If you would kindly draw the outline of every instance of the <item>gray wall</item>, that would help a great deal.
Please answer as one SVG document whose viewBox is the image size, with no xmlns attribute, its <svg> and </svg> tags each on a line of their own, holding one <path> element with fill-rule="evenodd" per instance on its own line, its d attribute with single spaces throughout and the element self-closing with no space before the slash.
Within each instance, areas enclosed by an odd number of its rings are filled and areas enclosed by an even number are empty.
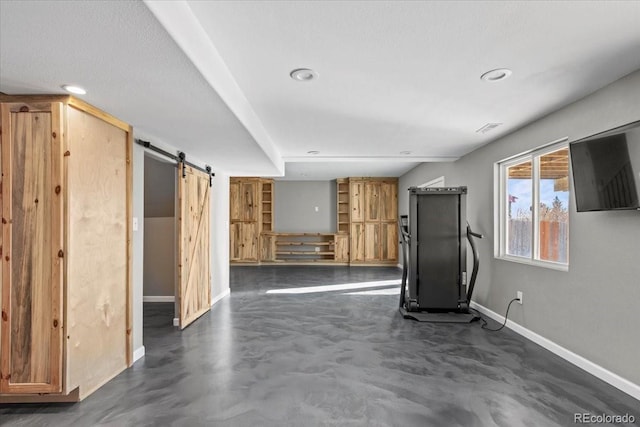
<svg viewBox="0 0 640 427">
<path fill-rule="evenodd" d="M 512 306 L 509 319 L 636 384 L 640 384 L 640 371 L 637 360 L 640 349 L 638 334 L 638 303 L 640 299 L 640 212 L 632 211 L 576 213 L 572 206 L 570 216 L 570 264 L 567 272 L 520 264 L 494 258 L 494 163 L 564 137 L 574 140 L 640 119 L 640 70 L 585 98 L 467 155 L 454 163 L 422 164 L 400 178 L 399 210 L 402 215 L 408 212 L 408 187 L 445 175 L 447 185 L 468 185 L 468 219 L 473 228 L 487 236 L 480 243 L 481 266 L 474 301 L 504 316 L 507 303 L 520 291 L 524 292 L 524 304 Z"/>
<path fill-rule="evenodd" d="M 336 232 L 336 181 L 275 181 L 275 222 L 274 227 L 276 232 L 308 232 L 331 233 Z M 314 211 L 317 206 L 319 211 Z"/>
<path fill-rule="evenodd" d="M 175 217 L 176 169 L 175 164 L 161 161 L 145 154 L 144 169 L 144 212 L 145 218 L 156 217 Z"/>
<path fill-rule="evenodd" d="M 143 296 L 175 296 L 177 275 L 176 268 L 177 261 L 176 256 L 176 226 L 175 217 L 147 217 L 144 221 L 144 265 L 143 288 Z"/>
</svg>

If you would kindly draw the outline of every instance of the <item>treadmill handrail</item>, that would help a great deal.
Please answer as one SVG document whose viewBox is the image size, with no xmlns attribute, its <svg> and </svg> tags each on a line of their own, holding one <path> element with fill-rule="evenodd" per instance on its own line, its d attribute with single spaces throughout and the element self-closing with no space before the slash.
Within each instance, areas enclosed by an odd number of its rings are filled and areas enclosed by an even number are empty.
<svg viewBox="0 0 640 427">
<path fill-rule="evenodd" d="M 467 305 L 469 305 L 471 301 L 472 296 L 479 267 L 479 257 L 477 249 L 475 244 L 474 237 L 482 239 L 483 235 L 472 231 L 469 224 L 467 222 L 467 238 L 470 244 L 472 250 L 473 258 L 473 268 L 469 284 L 467 293 L 466 298 Z"/>
</svg>

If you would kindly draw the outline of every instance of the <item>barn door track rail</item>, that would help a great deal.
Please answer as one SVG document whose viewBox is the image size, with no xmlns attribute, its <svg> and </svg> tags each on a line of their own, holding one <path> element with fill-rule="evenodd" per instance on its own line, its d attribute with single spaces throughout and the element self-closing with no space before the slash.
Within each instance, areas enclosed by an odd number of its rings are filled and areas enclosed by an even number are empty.
<svg viewBox="0 0 640 427">
<path fill-rule="evenodd" d="M 135 142 L 140 145 L 149 150 L 159 154 L 172 160 L 178 163 L 182 169 L 182 177 L 184 178 L 186 175 L 186 166 L 189 166 L 202 172 L 208 174 L 209 178 L 209 183 L 212 187 L 212 177 L 216 175 L 212 171 L 211 166 L 207 165 L 203 168 L 190 162 L 186 160 L 186 155 L 184 152 L 180 151 L 175 155 L 151 144 L 151 142 L 139 139 L 135 139 Z"/>
</svg>

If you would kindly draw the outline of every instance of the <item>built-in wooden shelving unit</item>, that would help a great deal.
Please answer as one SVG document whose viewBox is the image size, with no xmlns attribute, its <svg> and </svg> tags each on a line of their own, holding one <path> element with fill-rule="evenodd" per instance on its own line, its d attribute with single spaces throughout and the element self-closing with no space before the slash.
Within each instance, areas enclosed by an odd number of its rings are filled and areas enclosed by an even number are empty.
<svg viewBox="0 0 640 427">
<path fill-rule="evenodd" d="M 274 193 L 273 189 L 274 185 L 273 180 L 263 180 L 261 183 L 262 199 L 262 213 L 261 211 L 262 219 L 262 232 L 269 232 L 273 231 L 273 219 Z"/>
<path fill-rule="evenodd" d="M 337 233 L 349 233 L 350 222 L 349 221 L 349 183 L 348 179 L 337 179 Z"/>
</svg>

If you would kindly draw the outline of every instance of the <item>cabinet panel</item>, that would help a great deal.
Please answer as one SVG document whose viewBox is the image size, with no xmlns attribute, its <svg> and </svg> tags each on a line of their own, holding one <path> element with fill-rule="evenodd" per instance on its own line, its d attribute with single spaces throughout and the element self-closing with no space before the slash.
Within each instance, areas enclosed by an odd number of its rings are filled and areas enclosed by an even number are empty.
<svg viewBox="0 0 640 427">
<path fill-rule="evenodd" d="M 350 257 L 350 261 L 364 261 L 365 257 L 365 250 L 364 245 L 365 241 L 364 230 L 364 223 L 351 223 L 350 248 L 349 253 Z"/>
<path fill-rule="evenodd" d="M 235 261 L 258 261 L 258 244 L 257 223 L 236 222 L 231 224 L 230 235 L 230 260 Z"/>
<path fill-rule="evenodd" d="M 367 182 L 365 185 L 365 221 L 380 221 L 380 184 L 375 182 Z"/>
<path fill-rule="evenodd" d="M 241 197 L 242 220 L 247 221 L 258 221 L 258 212 L 257 189 L 257 183 L 253 182 L 243 182 L 241 185 L 242 190 Z"/>
<path fill-rule="evenodd" d="M 275 250 L 275 235 L 268 233 L 263 233 L 261 236 L 261 260 L 266 261 L 276 261 Z"/>
<path fill-rule="evenodd" d="M 380 260 L 380 251 L 381 247 L 380 242 L 380 230 L 381 226 L 380 223 L 365 223 L 365 236 L 364 240 L 365 256 L 365 261 L 375 261 Z"/>
<path fill-rule="evenodd" d="M 381 209 L 380 219 L 383 221 L 397 221 L 397 207 L 398 203 L 397 196 L 397 183 L 386 183 L 381 183 L 380 198 L 380 211 Z"/>
<path fill-rule="evenodd" d="M 238 222 L 234 222 L 230 224 L 230 261 L 240 261 L 242 253 L 241 251 L 242 245 L 241 247 L 242 242 L 241 241 L 242 223 Z"/>
<path fill-rule="evenodd" d="M 382 223 L 381 253 L 381 261 L 393 261 L 397 260 L 398 250 L 398 227 L 397 223 L 393 222 L 389 222 L 385 223 Z"/>
<path fill-rule="evenodd" d="M 240 245 L 241 247 L 240 252 L 242 260 L 253 261 L 258 261 L 258 223 L 240 223 L 241 227 L 240 236 Z"/>
<path fill-rule="evenodd" d="M 364 198 L 365 194 L 364 189 L 364 183 L 356 181 L 350 183 L 350 199 L 351 215 L 350 219 L 352 222 L 363 221 L 364 219 Z"/>
<path fill-rule="evenodd" d="M 62 349 L 62 257 L 62 173 L 61 162 L 62 156 L 60 139 L 51 135 L 61 135 L 61 104 L 47 104 L 47 111 L 23 112 L 11 112 L 8 104 L 2 106 L 2 171 L 3 217 L 9 221 L 3 221 L 2 318 L 0 354 L 2 355 L 0 369 L 5 375 L 0 381 L 0 393 L 44 393 L 61 391 Z"/>
<path fill-rule="evenodd" d="M 66 329 L 67 387 L 81 385 L 81 395 L 94 389 L 127 367 L 127 282 L 129 273 L 127 252 L 130 218 L 128 214 L 127 187 L 128 152 L 127 133 L 99 118 L 74 108 L 67 108 L 67 118 L 69 123 L 67 148 L 71 155 L 65 158 L 67 163 L 68 217 L 68 249 L 72 256 L 67 257 L 67 279 L 66 288 L 68 308 Z"/>
<path fill-rule="evenodd" d="M 346 234 L 337 234 L 335 237 L 335 261 L 340 262 L 345 262 L 349 261 L 349 236 Z"/>
<path fill-rule="evenodd" d="M 230 221 L 239 221 L 243 219 L 243 213 L 241 193 L 242 189 L 239 182 L 230 181 Z"/>
</svg>

